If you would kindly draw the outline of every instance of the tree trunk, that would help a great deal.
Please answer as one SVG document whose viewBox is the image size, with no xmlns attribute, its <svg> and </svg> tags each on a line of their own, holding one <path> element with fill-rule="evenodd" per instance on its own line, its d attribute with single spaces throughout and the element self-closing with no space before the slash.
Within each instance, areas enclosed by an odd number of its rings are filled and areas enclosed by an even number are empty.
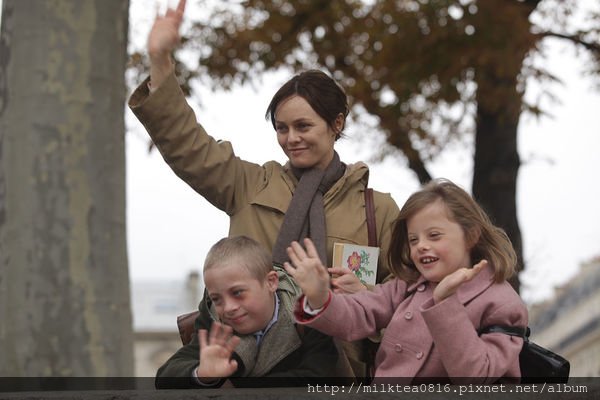
<svg viewBox="0 0 600 400">
<path fill-rule="evenodd" d="M 522 238 L 517 216 L 516 193 L 518 171 L 520 166 L 520 160 L 517 148 L 517 131 L 522 99 L 516 88 L 516 73 L 512 80 L 504 80 L 488 75 L 477 82 L 481 89 L 484 85 L 496 85 L 496 92 L 491 92 L 487 90 L 478 90 L 478 95 L 482 93 L 497 93 L 499 89 L 506 96 L 501 107 L 497 107 L 487 99 L 478 98 L 475 145 L 474 168 L 472 187 L 473 196 L 482 206 L 490 216 L 494 224 L 503 228 L 511 240 L 517 254 L 518 260 L 517 271 L 524 269 L 523 259 Z M 517 292 L 521 287 L 516 273 L 510 281 Z"/>
<path fill-rule="evenodd" d="M 0 46 L 0 376 L 133 376 L 133 340 L 126 247 L 125 202 L 124 107 L 126 91 L 124 79 L 127 39 L 129 2 L 125 0 L 3 0 Z"/>
</svg>

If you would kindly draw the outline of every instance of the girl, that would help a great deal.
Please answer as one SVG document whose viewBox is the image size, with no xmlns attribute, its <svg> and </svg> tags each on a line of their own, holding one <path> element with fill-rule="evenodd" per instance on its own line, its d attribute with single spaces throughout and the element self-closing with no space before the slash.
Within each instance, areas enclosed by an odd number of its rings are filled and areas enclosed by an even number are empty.
<svg viewBox="0 0 600 400">
<path fill-rule="evenodd" d="M 402 377 L 414 382 L 417 378 L 433 378 L 453 382 L 488 383 L 498 381 L 517 381 L 520 376 L 519 361 L 522 339 L 499 333 L 478 336 L 477 329 L 490 325 L 527 326 L 527 309 L 519 296 L 505 280 L 514 272 L 516 256 L 508 237 L 501 229 L 493 226 L 486 214 L 464 190 L 447 180 L 437 180 L 429 183 L 407 200 L 394 224 L 390 246 L 389 262 L 396 279 L 377 286 L 374 290 L 351 294 L 333 294 L 329 288 L 327 271 L 320 262 L 310 240 L 305 240 L 306 251 L 295 241 L 287 249 L 291 262 L 284 266 L 305 293 L 298 301 L 296 315 L 297 321 L 333 336 L 354 341 L 386 328 L 375 361 L 375 377 Z"/>
</svg>

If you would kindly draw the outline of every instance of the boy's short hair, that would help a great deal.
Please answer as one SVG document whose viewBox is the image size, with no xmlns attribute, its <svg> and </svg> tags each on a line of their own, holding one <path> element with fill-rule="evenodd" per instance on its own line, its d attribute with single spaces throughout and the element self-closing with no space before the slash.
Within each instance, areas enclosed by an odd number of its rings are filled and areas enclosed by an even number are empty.
<svg viewBox="0 0 600 400">
<path fill-rule="evenodd" d="M 213 245 L 206 256 L 203 270 L 204 272 L 210 269 L 235 261 L 237 265 L 245 267 L 253 277 L 260 281 L 264 280 L 269 272 L 274 270 L 272 263 L 271 256 L 264 247 L 254 240 L 245 236 L 236 236 L 232 237 L 225 237 Z"/>
</svg>

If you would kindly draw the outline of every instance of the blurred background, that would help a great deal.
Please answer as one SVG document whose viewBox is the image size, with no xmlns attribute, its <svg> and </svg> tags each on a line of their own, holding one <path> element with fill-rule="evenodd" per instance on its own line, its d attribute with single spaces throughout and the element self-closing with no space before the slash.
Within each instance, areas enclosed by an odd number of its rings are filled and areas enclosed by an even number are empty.
<svg viewBox="0 0 600 400">
<path fill-rule="evenodd" d="M 390 193 L 399 205 L 426 180 L 445 176 L 465 188 L 481 202 L 497 224 L 506 229 L 521 257 L 522 270 L 513 283 L 529 306 L 533 339 L 571 359 L 573 376 L 600 376 L 600 293 L 600 190 L 598 183 L 600 136 L 600 5 L 596 0 L 382 1 L 258 1 L 230 2 L 189 0 L 182 32 L 184 43 L 176 55 L 178 74 L 200 122 L 214 138 L 231 141 L 239 157 L 253 162 L 286 161 L 264 113 L 273 93 L 297 70 L 316 67 L 332 74 L 347 90 L 353 106 L 345 135 L 335 146 L 343 162 L 366 161 L 370 167 L 370 187 Z M 228 218 L 177 178 L 150 143 L 147 133 L 125 106 L 126 98 L 148 73 L 144 44 L 156 10 L 164 11 L 169 1 L 3 1 L 0 53 L 0 318 L 11 323 L 0 326 L 0 376 L 150 376 L 180 346 L 174 317 L 195 309 L 203 287 L 202 266 L 207 249 L 228 232 Z M 81 349 L 65 353 L 66 345 Z"/>
</svg>

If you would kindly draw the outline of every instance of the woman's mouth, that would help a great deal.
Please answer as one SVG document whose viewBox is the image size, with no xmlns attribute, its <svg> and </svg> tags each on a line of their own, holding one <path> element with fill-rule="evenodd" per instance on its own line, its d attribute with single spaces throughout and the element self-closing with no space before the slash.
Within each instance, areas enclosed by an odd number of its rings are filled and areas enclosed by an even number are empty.
<svg viewBox="0 0 600 400">
<path fill-rule="evenodd" d="M 289 149 L 288 151 L 290 155 L 297 156 L 299 155 L 304 151 L 308 149 L 304 148 L 296 148 L 294 149 Z"/>
</svg>

